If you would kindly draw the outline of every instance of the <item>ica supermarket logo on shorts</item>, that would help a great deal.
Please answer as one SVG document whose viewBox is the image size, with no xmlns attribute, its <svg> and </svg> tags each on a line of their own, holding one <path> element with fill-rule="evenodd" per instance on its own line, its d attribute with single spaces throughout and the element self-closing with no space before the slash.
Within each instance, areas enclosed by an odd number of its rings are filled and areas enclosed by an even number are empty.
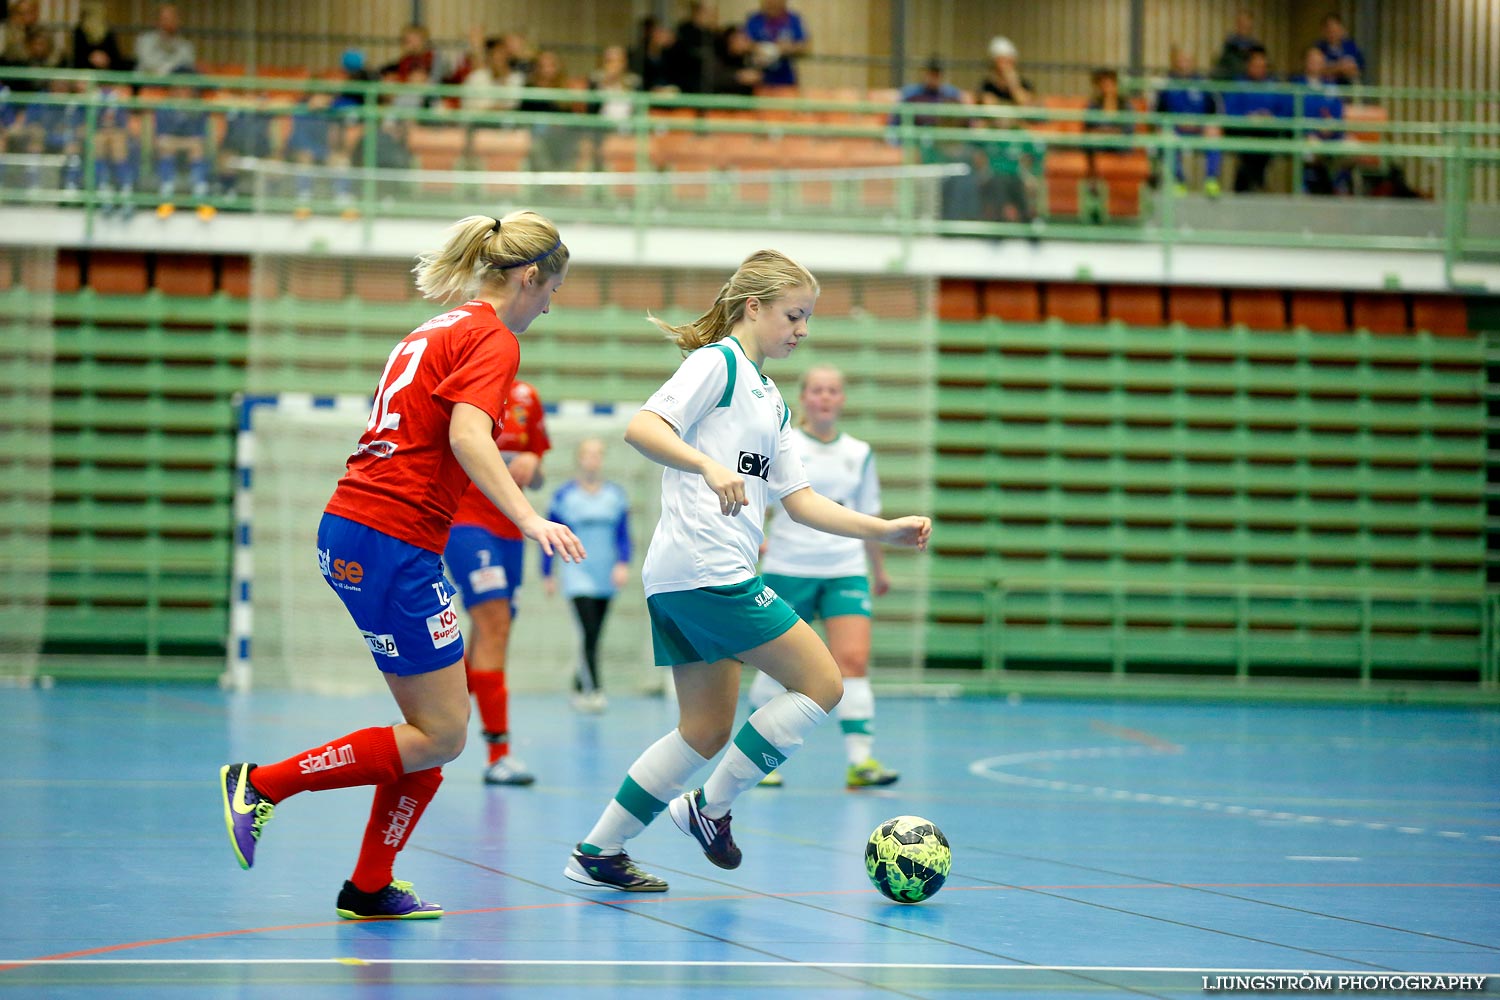
<svg viewBox="0 0 1500 1000">
<path fill-rule="evenodd" d="M 445 608 L 440 612 L 426 619 L 427 628 L 435 648 L 442 648 L 457 640 L 461 637 L 457 612 L 450 606 Z"/>
<path fill-rule="evenodd" d="M 740 451 L 736 470 L 742 474 L 755 476 L 768 481 L 770 461 L 768 457 L 763 455 Z"/>
</svg>

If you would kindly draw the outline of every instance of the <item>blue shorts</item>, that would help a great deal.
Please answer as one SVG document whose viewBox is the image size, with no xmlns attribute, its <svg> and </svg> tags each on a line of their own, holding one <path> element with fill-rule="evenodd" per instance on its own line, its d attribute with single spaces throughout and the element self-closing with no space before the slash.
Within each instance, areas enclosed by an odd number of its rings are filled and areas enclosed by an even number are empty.
<svg viewBox="0 0 1500 1000">
<path fill-rule="evenodd" d="M 523 581 L 525 541 L 503 538 L 481 527 L 473 525 L 454 525 L 451 529 L 443 559 L 462 595 L 465 608 L 472 608 L 481 603 L 501 599 L 509 600 L 513 615 L 515 611 L 515 596 Z"/>
<path fill-rule="evenodd" d="M 435 671 L 462 660 L 464 645 L 451 587 L 443 575 L 440 555 L 345 518 L 325 513 L 320 522 L 317 539 L 319 565 L 327 583 L 334 589 L 350 613 L 381 671 L 404 676 Z"/>
</svg>

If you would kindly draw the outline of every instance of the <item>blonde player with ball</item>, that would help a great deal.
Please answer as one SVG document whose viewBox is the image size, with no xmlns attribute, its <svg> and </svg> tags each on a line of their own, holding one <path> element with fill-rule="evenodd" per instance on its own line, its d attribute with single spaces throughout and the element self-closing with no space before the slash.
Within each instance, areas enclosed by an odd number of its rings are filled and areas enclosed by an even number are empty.
<svg viewBox="0 0 1500 1000">
<path fill-rule="evenodd" d="M 618 791 L 568 861 L 564 875 L 581 884 L 630 892 L 663 892 L 667 882 L 636 867 L 624 849 L 663 809 L 718 868 L 737 869 L 742 858 L 731 832 L 731 806 L 736 798 L 782 764 L 840 701 L 844 689 L 838 665 L 819 636 L 755 572 L 767 506 L 778 500 L 790 518 L 816 530 L 860 539 L 926 548 L 931 520 L 916 516 L 887 520 L 860 513 L 821 496 L 810 487 L 792 440 L 792 418 L 775 384 L 760 371 L 764 361 L 787 358 L 805 337 L 820 288 L 806 268 L 775 250 L 752 253 L 720 290 L 709 312 L 678 328 L 655 321 L 688 354 L 677 371 L 630 421 L 625 440 L 662 467 L 661 516 L 641 569 L 657 662 L 672 667 L 679 708 L 679 724 L 635 759 Z M 742 661 L 766 673 L 784 687 L 734 732 Z M 702 786 L 683 793 L 693 776 L 727 744 L 731 745 Z"/>
<path fill-rule="evenodd" d="M 761 567 L 765 582 L 788 602 L 804 621 L 822 620 L 828 645 L 843 677 L 844 694 L 835 711 L 844 736 L 848 765 L 845 783 L 850 789 L 894 784 L 900 774 L 885 768 L 872 757 L 875 703 L 868 672 L 871 643 L 871 593 L 880 596 L 890 590 L 881 548 L 877 543 L 823 534 L 776 510 L 771 517 Z M 791 436 L 813 490 L 849 509 L 875 517 L 881 513 L 880 486 L 870 445 L 837 429 L 846 399 L 843 375 L 837 368 L 819 366 L 809 369 L 800 380 L 799 421 Z M 758 672 L 750 690 L 750 709 L 757 710 L 784 690 L 775 679 Z M 781 786 L 781 774 L 775 770 L 760 781 L 763 786 Z"/>
</svg>

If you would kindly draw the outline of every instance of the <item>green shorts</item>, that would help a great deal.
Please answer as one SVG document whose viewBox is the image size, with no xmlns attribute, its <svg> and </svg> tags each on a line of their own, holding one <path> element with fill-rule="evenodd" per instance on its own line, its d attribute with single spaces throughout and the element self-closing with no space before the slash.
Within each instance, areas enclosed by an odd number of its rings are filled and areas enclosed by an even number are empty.
<svg viewBox="0 0 1500 1000">
<path fill-rule="evenodd" d="M 701 661 L 712 662 L 729 658 L 779 637 L 798 622 L 798 615 L 757 576 L 737 584 L 654 594 L 647 599 L 656 664 L 670 666 Z"/>
<path fill-rule="evenodd" d="M 814 578 L 767 573 L 764 577 L 766 583 L 785 599 L 805 622 L 847 615 L 871 616 L 871 600 L 868 579 L 864 576 L 848 576 L 832 578 Z"/>
</svg>

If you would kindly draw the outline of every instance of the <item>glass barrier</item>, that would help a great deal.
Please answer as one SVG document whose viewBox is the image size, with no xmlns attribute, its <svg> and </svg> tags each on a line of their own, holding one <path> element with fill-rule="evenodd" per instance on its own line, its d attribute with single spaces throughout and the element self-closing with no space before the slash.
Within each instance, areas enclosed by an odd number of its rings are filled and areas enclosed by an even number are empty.
<svg viewBox="0 0 1500 1000">
<path fill-rule="evenodd" d="M 1467 120 L 1390 120 L 1379 105 L 1359 102 L 1384 95 L 1382 88 L 1349 88 L 1335 118 L 1324 94 L 1282 85 L 1238 88 L 1247 94 L 1276 97 L 1292 116 L 1167 115 L 1142 108 L 1112 114 L 1079 107 L 1010 107 L 797 98 L 763 98 L 365 83 L 277 78 L 175 76 L 147 80 L 134 75 L 5 69 L 0 111 L 6 151 L 0 166 L 0 199 L 12 203 L 77 207 L 95 227 L 142 213 L 266 211 L 363 219 L 464 214 L 479 200 L 526 203 L 564 218 L 646 225 L 716 226 L 751 223 L 839 232 L 1141 242 L 1146 244 L 1405 249 L 1442 252 L 1449 261 L 1472 259 L 1494 251 L 1500 127 Z"/>
</svg>

